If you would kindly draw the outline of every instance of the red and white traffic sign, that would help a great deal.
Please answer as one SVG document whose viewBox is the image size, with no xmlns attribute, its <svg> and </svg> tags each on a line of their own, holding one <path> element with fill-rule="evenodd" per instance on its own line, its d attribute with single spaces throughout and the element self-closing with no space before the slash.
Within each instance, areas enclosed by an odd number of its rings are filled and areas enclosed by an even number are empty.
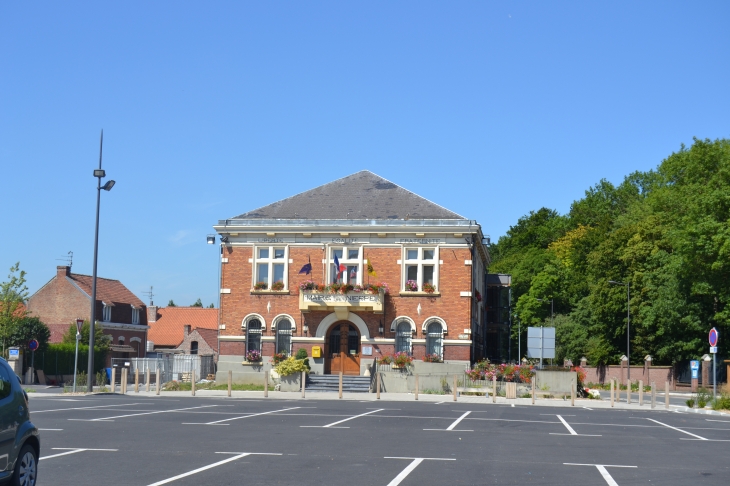
<svg viewBox="0 0 730 486">
<path fill-rule="evenodd" d="M 716 347 L 718 342 L 719 334 L 716 328 L 712 328 L 709 333 L 709 343 L 711 347 Z"/>
<path fill-rule="evenodd" d="M 76 322 L 77 330 L 77 334 L 80 334 L 81 332 L 84 320 L 82 319 L 77 319 Z"/>
</svg>

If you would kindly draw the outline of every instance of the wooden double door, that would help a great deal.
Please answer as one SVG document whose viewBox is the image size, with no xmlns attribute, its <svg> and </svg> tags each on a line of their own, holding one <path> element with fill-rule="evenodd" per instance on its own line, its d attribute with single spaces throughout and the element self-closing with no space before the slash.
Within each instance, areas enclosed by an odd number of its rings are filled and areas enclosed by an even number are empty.
<svg viewBox="0 0 730 486">
<path fill-rule="evenodd" d="M 329 330 L 326 341 L 326 354 L 325 373 L 337 374 L 341 371 L 346 375 L 360 375 L 360 335 L 356 326 L 348 322 L 340 322 L 334 324 Z"/>
</svg>

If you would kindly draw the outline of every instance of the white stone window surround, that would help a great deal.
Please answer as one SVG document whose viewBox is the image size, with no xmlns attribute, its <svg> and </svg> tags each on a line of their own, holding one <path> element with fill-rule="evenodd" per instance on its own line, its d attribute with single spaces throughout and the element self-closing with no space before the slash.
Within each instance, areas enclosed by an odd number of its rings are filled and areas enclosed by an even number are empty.
<svg viewBox="0 0 730 486">
<path fill-rule="evenodd" d="M 440 323 L 442 327 L 444 333 L 446 333 L 448 329 L 445 320 L 437 316 L 430 316 L 424 320 L 422 326 L 422 330 L 425 334 L 427 331 L 428 326 L 430 323 L 435 321 Z"/>
<path fill-rule="evenodd" d="M 390 331 L 395 332 L 397 328 L 397 324 L 404 321 L 409 323 L 413 334 L 417 329 L 415 322 L 410 317 L 406 316 L 397 316 L 392 322 L 390 326 Z"/>
<path fill-rule="evenodd" d="M 405 285 L 408 280 L 408 267 L 416 266 L 417 272 L 416 280 L 419 292 L 423 292 L 424 274 L 424 266 L 433 266 L 433 283 L 437 293 L 439 288 L 439 277 L 440 269 L 439 254 L 440 246 L 403 246 L 401 264 L 402 270 L 401 283 L 402 281 L 401 291 L 405 291 Z M 434 254 L 424 256 L 424 252 L 430 251 Z"/>
<path fill-rule="evenodd" d="M 348 267 L 356 266 L 356 284 L 362 285 L 363 265 L 363 245 L 355 245 L 353 246 L 330 246 L 328 250 L 327 269 L 327 283 L 334 283 L 334 278 L 337 272 L 334 266 L 334 261 L 335 251 L 342 253 L 342 257 L 337 256 L 339 263 Z M 341 275 L 342 282 L 350 282 L 349 268 L 344 271 L 348 273 L 347 278 Z M 350 253 L 357 250 L 357 257 L 352 259 Z"/>
<path fill-rule="evenodd" d="M 262 350 L 262 340 L 263 334 L 266 329 L 266 323 L 262 316 L 258 314 L 249 314 L 242 320 L 242 330 L 244 331 L 245 339 L 245 349 L 246 353 L 252 349 L 252 347 L 261 352 Z M 256 345 L 252 346 L 252 340 L 249 331 L 249 323 L 255 320 L 261 324 L 260 332 L 255 332 L 259 336 L 254 340 Z"/>
<path fill-rule="evenodd" d="M 260 315 L 255 313 L 251 313 L 244 317 L 241 327 L 243 331 L 247 331 L 249 321 L 256 319 L 261 323 L 261 327 L 262 331 L 266 331 L 266 322 L 264 318 Z"/>
<path fill-rule="evenodd" d="M 275 330 L 278 322 L 284 319 L 288 319 L 291 323 L 291 329 L 292 331 L 296 331 L 296 323 L 294 319 L 291 315 L 285 314 L 279 314 L 272 319 L 271 324 L 271 330 Z M 262 324 L 263 326 L 263 321 Z"/>
<path fill-rule="evenodd" d="M 274 278 L 274 265 L 279 264 L 283 265 L 283 276 L 284 290 L 288 290 L 288 275 L 289 245 L 275 245 L 271 246 L 255 245 L 253 248 L 253 256 L 252 260 L 253 264 L 252 279 L 253 277 L 252 289 L 257 282 L 265 281 L 268 285 L 267 289 L 270 290 L 272 286 L 276 281 Z M 268 275 L 265 280 L 261 280 L 259 276 L 259 265 L 267 265 Z M 263 258 L 261 250 L 268 251 L 268 256 Z M 277 257 L 278 251 L 283 250 L 283 256 Z"/>
<path fill-rule="evenodd" d="M 103 302 L 102 301 L 103 306 L 102 319 L 103 322 L 111 322 L 111 314 L 112 306 Z"/>
</svg>

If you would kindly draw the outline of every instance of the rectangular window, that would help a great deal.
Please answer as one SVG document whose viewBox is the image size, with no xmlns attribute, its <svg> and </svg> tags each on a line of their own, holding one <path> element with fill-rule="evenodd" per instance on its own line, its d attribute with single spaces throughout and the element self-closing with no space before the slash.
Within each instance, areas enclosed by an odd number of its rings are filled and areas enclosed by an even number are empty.
<svg viewBox="0 0 730 486">
<path fill-rule="evenodd" d="M 328 281 L 331 283 L 347 283 L 353 285 L 362 284 L 362 276 L 363 262 L 361 256 L 361 247 L 344 247 L 342 248 L 331 248 L 329 257 L 330 263 L 328 267 L 329 271 Z M 341 268 L 337 268 L 334 261 L 336 256 Z"/>
<path fill-rule="evenodd" d="M 403 286 L 401 290 L 408 291 L 424 291 L 424 285 L 427 284 L 437 289 L 438 275 L 439 268 L 437 263 L 438 255 L 438 248 L 410 248 L 406 247 L 404 250 L 403 275 Z M 415 282 L 415 284 L 408 282 Z"/>
<path fill-rule="evenodd" d="M 104 322 L 110 322 L 111 320 L 111 311 L 112 307 L 109 305 L 103 304 L 103 315 L 102 317 Z"/>
<path fill-rule="evenodd" d="M 132 310 L 132 324 L 139 324 L 139 309 L 133 307 Z"/>
<path fill-rule="evenodd" d="M 254 255 L 256 256 L 254 264 L 255 273 L 254 278 L 254 289 L 259 290 L 286 290 L 288 286 L 287 277 L 287 270 L 288 266 L 285 262 L 288 254 L 288 247 L 257 247 Z"/>
</svg>

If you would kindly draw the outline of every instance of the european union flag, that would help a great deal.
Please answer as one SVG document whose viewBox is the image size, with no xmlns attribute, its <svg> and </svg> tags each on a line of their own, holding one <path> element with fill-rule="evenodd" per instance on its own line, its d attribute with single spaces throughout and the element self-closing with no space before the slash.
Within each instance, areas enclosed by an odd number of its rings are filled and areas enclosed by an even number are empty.
<svg viewBox="0 0 730 486">
<path fill-rule="evenodd" d="M 300 274 L 304 274 L 308 275 L 311 273 L 312 269 L 311 260 L 306 264 L 304 265 L 298 273 Z"/>
</svg>

